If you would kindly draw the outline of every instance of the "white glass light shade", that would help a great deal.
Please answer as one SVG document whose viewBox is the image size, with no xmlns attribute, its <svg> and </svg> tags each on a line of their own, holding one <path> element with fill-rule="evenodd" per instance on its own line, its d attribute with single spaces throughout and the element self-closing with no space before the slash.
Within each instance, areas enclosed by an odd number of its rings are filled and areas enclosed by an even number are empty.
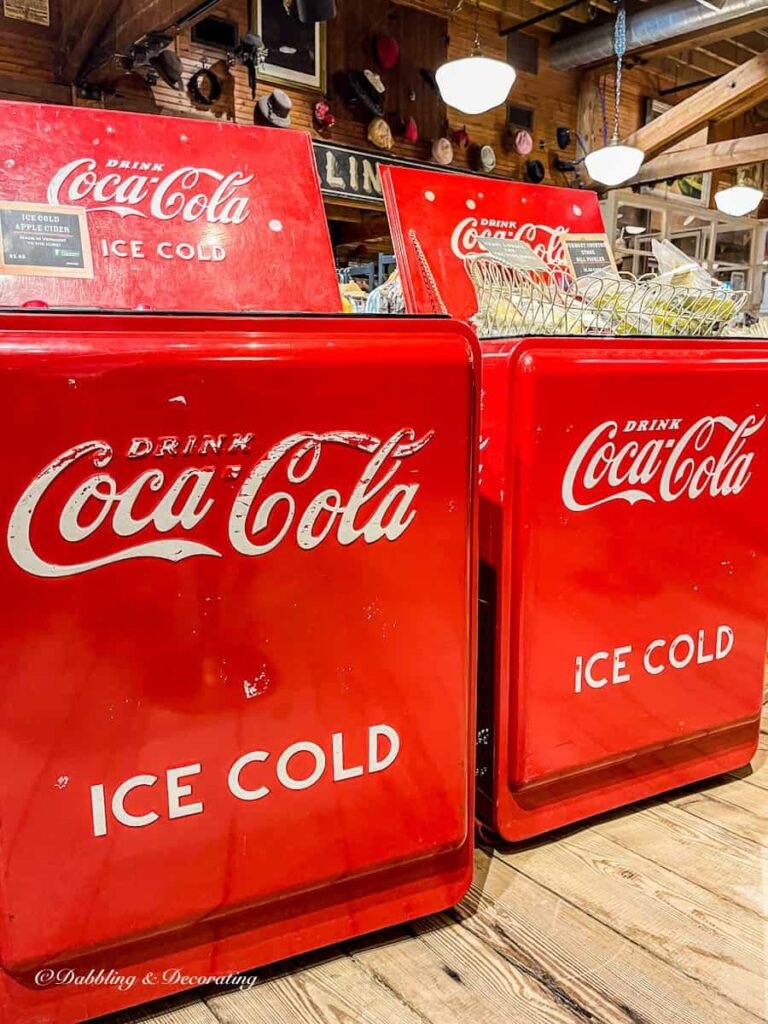
<svg viewBox="0 0 768 1024">
<path fill-rule="evenodd" d="M 734 216 L 745 216 L 757 209 L 763 197 L 763 190 L 747 185 L 736 185 L 715 194 L 715 204 L 720 211 L 726 214 Z"/>
<path fill-rule="evenodd" d="M 604 185 L 613 186 L 619 185 L 635 176 L 639 171 L 645 157 L 644 151 L 636 147 L 624 145 L 617 142 L 613 142 L 606 146 L 591 152 L 585 157 L 585 166 L 591 178 L 595 181 Z"/>
<path fill-rule="evenodd" d="M 478 55 L 448 62 L 440 66 L 436 71 L 435 76 L 442 100 L 449 106 L 469 115 L 482 114 L 504 103 L 516 78 L 516 72 L 510 65 L 502 61 Z"/>
</svg>

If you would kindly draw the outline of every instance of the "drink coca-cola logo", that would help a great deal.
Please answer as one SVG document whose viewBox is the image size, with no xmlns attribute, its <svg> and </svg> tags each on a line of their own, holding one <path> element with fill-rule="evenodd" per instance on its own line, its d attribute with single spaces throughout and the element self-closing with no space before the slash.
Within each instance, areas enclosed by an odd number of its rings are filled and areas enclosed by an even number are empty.
<svg viewBox="0 0 768 1024">
<path fill-rule="evenodd" d="M 239 462 L 250 453 L 254 434 L 192 436 L 187 438 L 135 439 L 127 452 L 126 462 L 151 456 L 154 465 L 120 486 L 113 448 L 103 440 L 88 440 L 61 453 L 35 477 L 14 508 L 7 533 L 8 550 L 15 563 L 28 574 L 47 578 L 71 576 L 132 559 L 151 558 L 175 563 L 191 557 L 222 557 L 228 547 L 244 556 L 264 556 L 286 542 L 306 551 L 334 541 L 342 547 L 397 540 L 411 527 L 417 513 L 414 503 L 420 486 L 409 474 L 407 483 L 397 481 L 402 465 L 423 450 L 433 437 L 432 431 L 417 439 L 414 429 L 400 429 L 384 441 L 369 434 L 347 431 L 293 434 L 279 441 L 248 466 Z M 359 463 L 352 488 L 319 487 L 311 481 L 327 451 L 338 446 Z M 222 540 L 214 545 L 193 538 L 196 531 L 222 500 L 227 502 Z M 227 465 L 179 468 L 180 458 L 199 455 L 225 455 Z M 48 552 L 70 551 L 72 558 L 52 557 Z M 89 544 L 94 547 L 93 557 L 83 558 Z"/>
<path fill-rule="evenodd" d="M 591 431 L 577 447 L 566 469 L 562 484 L 562 499 L 567 508 L 575 512 L 582 512 L 615 501 L 624 501 L 632 505 L 643 502 L 673 502 L 683 498 L 694 500 L 703 496 L 720 497 L 740 494 L 749 482 L 755 453 L 748 448 L 748 442 L 764 425 L 766 419 L 751 415 L 739 422 L 725 416 L 705 416 L 685 427 L 678 421 L 652 421 L 630 422 L 621 435 L 619 423 L 614 420 L 602 422 Z M 668 423 L 676 428 L 674 436 L 665 428 Z M 661 432 L 667 436 L 646 436 Z"/>
<path fill-rule="evenodd" d="M 451 249 L 456 257 L 463 260 L 466 256 L 479 251 L 478 239 L 488 237 L 524 241 L 549 266 L 567 266 L 567 259 L 562 239 L 569 229 L 564 226 L 551 226 L 524 222 L 471 217 L 459 221 L 451 236 Z"/>
<path fill-rule="evenodd" d="M 178 218 L 186 222 L 204 221 L 214 224 L 240 224 L 249 217 L 249 198 L 241 191 L 254 177 L 237 171 L 226 174 L 208 167 L 185 166 L 167 171 L 164 164 L 134 163 L 110 159 L 102 169 L 92 157 L 82 157 L 70 161 L 54 174 L 48 186 L 47 200 L 50 205 L 85 205 L 88 211 L 111 211 L 123 217 L 132 216 L 168 221 Z"/>
</svg>

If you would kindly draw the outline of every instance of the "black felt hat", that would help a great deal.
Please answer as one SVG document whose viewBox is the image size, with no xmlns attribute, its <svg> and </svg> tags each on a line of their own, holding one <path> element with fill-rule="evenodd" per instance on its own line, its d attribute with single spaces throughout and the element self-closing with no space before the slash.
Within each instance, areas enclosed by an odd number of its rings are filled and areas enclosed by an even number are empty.
<svg viewBox="0 0 768 1024">
<path fill-rule="evenodd" d="M 537 184 L 541 183 L 544 179 L 545 175 L 545 170 L 541 161 L 536 159 L 526 161 L 524 172 L 524 177 L 527 182 Z"/>
<path fill-rule="evenodd" d="M 296 0 L 296 7 L 299 20 L 303 23 L 310 24 L 329 21 L 335 18 L 337 13 L 337 9 L 336 0 Z"/>
<path fill-rule="evenodd" d="M 376 117 L 384 117 L 384 107 L 381 93 L 376 89 L 364 72 L 355 71 L 349 73 L 348 79 L 352 94 L 352 99 L 360 102 Z"/>
</svg>

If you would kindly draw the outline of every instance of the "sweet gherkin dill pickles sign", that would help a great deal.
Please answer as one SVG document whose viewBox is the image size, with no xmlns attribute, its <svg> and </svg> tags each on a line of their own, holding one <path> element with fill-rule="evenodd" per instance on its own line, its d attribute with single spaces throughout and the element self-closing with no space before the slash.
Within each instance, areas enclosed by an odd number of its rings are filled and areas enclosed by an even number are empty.
<svg viewBox="0 0 768 1024">
<path fill-rule="evenodd" d="M 567 233 L 561 239 L 575 280 L 596 273 L 608 271 L 615 273 L 617 269 L 612 249 L 606 234 L 581 234 Z"/>
</svg>

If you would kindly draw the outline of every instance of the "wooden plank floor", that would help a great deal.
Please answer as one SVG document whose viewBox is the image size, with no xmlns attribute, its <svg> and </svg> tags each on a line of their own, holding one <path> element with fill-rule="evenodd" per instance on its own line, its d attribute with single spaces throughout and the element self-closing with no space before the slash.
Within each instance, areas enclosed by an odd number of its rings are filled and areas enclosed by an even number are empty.
<svg viewBox="0 0 768 1024">
<path fill-rule="evenodd" d="M 261 983 L 249 991 L 205 991 L 103 1019 L 103 1024 L 726 1024 L 756 1024 L 768 1020 L 768 720 L 751 770 L 671 795 L 514 850 L 476 852 L 474 887 L 457 909 L 378 935 L 258 972 Z"/>
</svg>

